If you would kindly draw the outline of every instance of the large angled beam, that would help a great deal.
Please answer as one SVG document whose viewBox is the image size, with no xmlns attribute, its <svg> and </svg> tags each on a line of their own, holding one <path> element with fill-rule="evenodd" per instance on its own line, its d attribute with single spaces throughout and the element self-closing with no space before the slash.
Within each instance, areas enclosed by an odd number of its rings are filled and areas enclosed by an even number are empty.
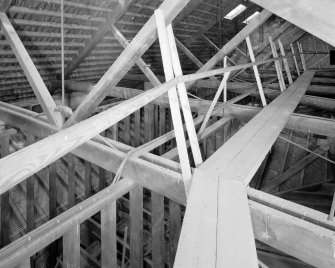
<svg viewBox="0 0 335 268">
<path fill-rule="evenodd" d="M 56 105 L 46 86 L 34 64 L 16 32 L 10 21 L 5 13 L 0 13 L 0 22 L 3 32 L 5 35 L 28 80 L 43 110 L 49 119 L 54 125 L 58 126 L 62 126 L 62 117 L 60 113 L 56 111 Z"/>
<path fill-rule="evenodd" d="M 285 0 L 284 1 L 278 0 L 271 1 L 261 0 L 250 0 L 253 2 L 265 8 L 279 16 L 301 28 L 324 41 L 334 46 L 335 46 L 335 30 L 334 32 L 335 23 L 333 19 L 333 10 L 335 9 L 335 5 L 334 1 L 330 0 L 322 1 L 321 6 L 318 1 L 308 0 L 299 0 L 295 1 Z"/>
<path fill-rule="evenodd" d="M 74 115 L 70 117 L 66 124 L 68 126 L 80 121 L 90 115 L 94 109 L 108 94 L 109 90 L 115 86 L 124 76 L 135 63 L 153 43 L 157 38 L 156 24 L 153 15 L 133 39 L 132 41 L 103 76 L 77 109 L 74 113 Z M 159 7 L 163 12 L 166 25 L 170 24 L 177 15 L 186 5 L 190 1 L 173 1 L 173 2 L 165 0 Z"/>
<path fill-rule="evenodd" d="M 141 58 L 139 58 L 136 63 L 141 70 L 151 83 L 153 86 L 157 86 L 161 84 L 161 83 L 149 67 L 147 63 Z M 110 30 L 114 37 L 123 47 L 125 50 L 129 45 L 129 43 L 119 30 L 117 29 L 115 25 L 110 25 Z"/>
<path fill-rule="evenodd" d="M 257 260 L 249 208 L 247 202 L 246 188 L 255 173 L 285 125 L 304 94 L 315 73 L 310 70 L 298 78 L 293 85 L 283 93 L 274 101 L 265 108 L 199 167 L 200 172 L 194 173 L 193 180 L 183 225 L 176 261 L 177 267 L 200 267 L 208 261 L 207 267 L 257 267 Z M 200 199 L 198 196 L 201 192 L 205 192 Z M 237 260 L 236 254 L 243 252 Z M 192 245 L 200 245 L 191 249 Z"/>
<path fill-rule="evenodd" d="M 234 37 L 219 51 L 201 68 L 200 68 L 198 72 L 201 72 L 209 70 L 215 67 L 216 64 L 232 51 L 241 43 L 261 25 L 273 14 L 267 10 L 263 10 L 259 15 L 246 26 Z M 190 87 L 190 85 L 187 86 Z"/>
<path fill-rule="evenodd" d="M 133 0 L 119 0 L 119 4 L 118 4 L 113 12 L 114 13 L 109 14 L 109 19 L 99 27 L 92 37 L 88 42 L 79 52 L 71 62 L 66 66 L 65 71 L 65 78 L 66 78 L 76 69 L 86 56 L 88 56 L 92 50 L 96 47 L 109 31 L 110 30 L 110 26 L 111 24 L 115 24 L 124 14 Z"/>
</svg>

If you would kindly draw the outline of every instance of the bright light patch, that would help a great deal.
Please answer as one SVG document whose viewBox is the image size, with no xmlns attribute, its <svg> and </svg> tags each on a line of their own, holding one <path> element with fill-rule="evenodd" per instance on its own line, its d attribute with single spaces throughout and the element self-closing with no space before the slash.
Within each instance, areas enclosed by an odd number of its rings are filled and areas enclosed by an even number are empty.
<svg viewBox="0 0 335 268">
<path fill-rule="evenodd" d="M 245 20 L 244 19 L 243 23 L 247 24 L 259 14 L 261 12 L 256 11 L 255 13 L 250 16 Z"/>
<path fill-rule="evenodd" d="M 224 18 L 230 20 L 234 19 L 237 16 L 246 9 L 246 6 L 245 6 L 241 4 L 239 5 L 227 14 Z"/>
</svg>

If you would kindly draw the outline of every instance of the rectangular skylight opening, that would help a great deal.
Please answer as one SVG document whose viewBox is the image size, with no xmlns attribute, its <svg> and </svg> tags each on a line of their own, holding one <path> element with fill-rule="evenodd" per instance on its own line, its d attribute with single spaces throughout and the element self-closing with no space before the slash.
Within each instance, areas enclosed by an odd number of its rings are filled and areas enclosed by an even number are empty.
<svg viewBox="0 0 335 268">
<path fill-rule="evenodd" d="M 227 14 L 224 18 L 230 20 L 232 20 L 236 17 L 246 9 L 246 6 L 245 6 L 241 4 L 239 4 L 239 5 Z"/>
<path fill-rule="evenodd" d="M 243 23 L 247 24 L 252 20 L 259 14 L 261 13 L 257 11 L 255 13 L 250 16 L 245 20 L 244 19 Z"/>
</svg>

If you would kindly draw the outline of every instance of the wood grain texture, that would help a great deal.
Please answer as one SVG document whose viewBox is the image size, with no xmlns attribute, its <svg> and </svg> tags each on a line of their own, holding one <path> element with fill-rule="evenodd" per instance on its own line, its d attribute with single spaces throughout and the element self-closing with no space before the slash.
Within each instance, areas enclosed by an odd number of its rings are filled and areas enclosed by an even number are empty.
<svg viewBox="0 0 335 268">
<path fill-rule="evenodd" d="M 330 0 L 320 1 L 306 0 L 296 0 L 298 1 L 284 0 L 285 1 L 279 0 L 270 1 L 264 0 L 250 0 L 254 3 L 272 12 L 278 16 L 292 23 L 308 32 L 326 42 L 334 46 L 335 46 L 335 33 L 333 30 L 334 26 L 333 13 L 334 8 L 335 10 L 335 5 L 334 1 Z"/>
<path fill-rule="evenodd" d="M 61 127 L 63 120 L 61 114 L 58 112 L 56 112 L 56 105 L 50 94 L 39 73 L 25 48 L 16 32 L 6 14 L 0 12 L 0 22 L 3 34 L 5 34 L 6 38 L 10 45 L 26 76 L 39 102 L 44 112 L 47 116 L 50 121 L 56 126 Z"/>
</svg>

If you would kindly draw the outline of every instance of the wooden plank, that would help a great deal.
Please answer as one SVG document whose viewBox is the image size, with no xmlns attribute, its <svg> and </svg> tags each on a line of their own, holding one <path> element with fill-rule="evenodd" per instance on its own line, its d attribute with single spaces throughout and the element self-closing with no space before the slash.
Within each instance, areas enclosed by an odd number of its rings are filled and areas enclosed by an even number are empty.
<svg viewBox="0 0 335 268">
<path fill-rule="evenodd" d="M 109 203 L 105 208 L 101 210 L 101 267 L 105 268 L 112 267 L 117 267 L 117 250 L 116 221 L 117 217 L 116 206 L 116 201 L 112 201 L 114 202 Z"/>
<path fill-rule="evenodd" d="M 152 84 L 152 85 L 157 86 L 161 84 L 161 83 L 149 67 L 149 65 L 141 58 L 139 58 L 136 62 L 136 63 L 141 70 L 149 80 Z M 114 37 L 123 47 L 125 50 L 129 44 L 129 43 L 119 30 L 117 29 L 115 25 L 111 25 L 110 28 L 110 30 Z"/>
<path fill-rule="evenodd" d="M 191 111 L 186 90 L 186 87 L 184 83 L 177 84 L 177 90 L 181 107 L 183 114 L 190 143 L 194 161 L 196 166 L 198 166 L 203 162 L 194 125 L 193 121 L 193 117 Z M 183 75 L 176 45 L 172 26 L 171 24 L 167 26 L 167 35 L 170 48 L 173 71 L 175 76 L 181 76 Z"/>
<path fill-rule="evenodd" d="M 257 66 L 253 66 L 253 68 L 257 84 L 263 107 L 264 107 L 267 105 L 266 100 L 264 94 L 262 83 L 260 77 Z M 250 38 L 248 35 L 246 38 L 246 41 L 250 57 L 252 62 L 254 62 L 256 61 L 251 43 Z M 278 56 L 279 55 L 275 56 L 278 57 Z"/>
<path fill-rule="evenodd" d="M 152 267 L 164 268 L 165 264 L 165 249 L 164 226 L 164 196 L 153 192 L 151 194 L 151 213 L 152 235 L 152 242 L 151 240 L 152 246 Z"/>
<path fill-rule="evenodd" d="M 76 224 L 74 227 L 63 236 L 63 262 L 65 267 L 68 268 L 80 268 L 80 225 Z"/>
<path fill-rule="evenodd" d="M 226 143 L 199 167 L 200 172 L 194 173 L 191 191 L 186 210 L 177 258 L 178 267 L 202 267 L 206 263 L 208 267 L 258 267 L 257 258 L 246 191 L 247 186 L 283 128 L 305 92 L 313 77 L 315 72 L 306 72 L 287 90 L 239 131 Z M 202 198 L 197 195 L 206 188 L 206 195 Z M 200 217 L 204 218 L 203 228 L 198 222 Z M 242 250 L 243 254 L 236 260 L 236 255 Z M 208 228 L 214 228 L 214 233 L 208 233 Z M 206 208 L 204 212 L 200 211 L 202 206 Z M 232 203 L 237 209 L 231 209 Z M 189 237 L 193 235 L 199 238 Z M 188 233 L 191 229 L 193 234 Z M 199 243 L 198 247 L 193 246 Z M 244 163 L 243 168 L 240 163 Z"/>
<path fill-rule="evenodd" d="M 109 14 L 108 20 L 100 26 L 99 27 L 92 37 L 79 52 L 72 60 L 71 63 L 66 66 L 65 72 L 65 76 L 66 78 L 76 69 L 86 56 L 90 54 L 91 52 L 96 46 L 105 36 L 109 31 L 110 29 L 110 25 L 114 24 L 121 18 L 133 1 L 134 0 L 123 0 L 118 3 L 112 14 Z"/>
<path fill-rule="evenodd" d="M 275 66 L 277 74 L 280 87 L 282 93 L 286 89 L 286 87 L 282 72 L 281 66 L 279 60 L 277 61 L 275 61 Z M 277 50 L 274 42 L 273 41 L 271 36 L 269 36 L 269 41 L 272 52 L 274 58 L 278 57 Z"/>
<path fill-rule="evenodd" d="M 301 43 L 297 42 L 298 49 L 300 56 L 301 62 L 303 67 L 303 71 L 306 71 L 307 69 L 305 60 L 302 47 Z"/>
<path fill-rule="evenodd" d="M 6 14 L 0 12 L 0 20 L 2 31 L 5 34 L 6 38 L 9 43 L 27 78 L 42 108 L 44 112 L 52 123 L 59 127 L 62 126 L 62 117 L 60 113 L 56 111 L 56 105 L 50 94 L 39 73 L 25 48 L 15 30 L 8 18 Z"/>
<path fill-rule="evenodd" d="M 85 198 L 87 198 L 91 196 L 92 192 L 92 167 L 90 162 L 86 161 L 85 162 L 85 183 L 84 181 L 85 187 Z"/>
<path fill-rule="evenodd" d="M 174 263 L 177 250 L 178 243 L 180 235 L 182 219 L 181 221 L 181 205 L 171 200 L 169 200 L 169 261 L 170 267 L 174 267 Z"/>
<path fill-rule="evenodd" d="M 5 191 L 1 196 L 1 234 L 0 232 L 1 240 L 1 247 L 3 247 L 10 243 L 10 237 L 9 239 L 10 229 L 10 210 L 9 195 L 9 191 Z M 1 158 L 3 158 L 10 154 L 9 145 L 9 135 L 3 135 L 0 139 Z M 0 131 L 5 134 L 7 133 L 6 129 L 5 131 Z"/>
<path fill-rule="evenodd" d="M 131 267 L 143 267 L 143 189 L 141 186 L 137 186 L 130 191 L 130 202 L 129 206 L 130 220 L 131 225 L 130 230 L 130 263 Z"/>
<path fill-rule="evenodd" d="M 285 253 L 316 267 L 334 267 L 335 263 L 333 256 L 333 242 L 334 230 L 330 230 L 309 222 L 304 219 L 300 219 L 256 202 L 249 201 L 249 204 L 252 216 L 255 238 L 260 241 Z"/>
<path fill-rule="evenodd" d="M 319 2 L 311 0 L 299 0 L 295 1 L 285 0 L 284 1 L 278 0 L 271 1 L 263 0 L 253 0 L 251 1 L 262 7 L 269 10 L 278 16 L 292 23 L 308 32 L 326 42 L 334 46 L 335 46 L 335 34 L 333 30 L 334 26 L 333 16 L 333 12 L 332 12 L 335 8 L 335 3 L 330 0 L 326 0 L 322 2 L 322 5 L 319 5 Z"/>
<path fill-rule="evenodd" d="M 70 159 L 68 163 L 68 186 L 67 184 L 68 190 L 68 202 L 67 207 L 70 208 L 74 206 L 75 204 L 75 186 L 76 182 L 75 169 L 75 159 L 73 155 L 69 155 Z"/>
<path fill-rule="evenodd" d="M 294 62 L 296 69 L 297 75 L 300 76 L 300 69 L 298 65 L 297 58 L 296 59 L 294 48 L 292 43 L 290 44 L 291 50 L 291 51 Z"/>
<path fill-rule="evenodd" d="M 123 77 L 133 65 L 145 52 L 156 39 L 157 37 L 155 18 L 152 16 L 134 38 L 130 44 L 122 53 L 99 81 L 98 83 L 86 97 L 74 113 L 74 115 L 69 118 L 66 124 L 68 126 L 80 121 L 90 115 L 97 106 L 107 95 L 110 89 L 114 87 Z M 159 8 L 163 11 L 164 17 L 166 24 L 170 24 L 180 11 L 185 7 L 189 0 L 172 2 L 165 0 Z"/>
<path fill-rule="evenodd" d="M 172 87 L 168 92 L 170 106 L 177 145 L 181 167 L 186 194 L 187 196 L 189 191 L 190 186 L 191 174 L 190 164 L 187 150 L 186 146 L 185 137 L 182 125 L 182 121 L 179 104 L 179 100 L 177 92 L 176 87 Z M 159 9 L 154 12 L 160 47 L 163 65 L 166 80 L 168 81 L 174 78 L 174 71 L 173 66 L 171 60 L 171 55 L 169 45 L 169 40 L 164 19 L 164 15 L 163 10 Z"/>
<path fill-rule="evenodd" d="M 35 196 L 34 186 L 36 177 L 35 176 L 31 176 L 27 179 L 26 184 L 26 212 L 27 218 L 26 216 L 27 229 L 27 233 L 35 228 L 35 199 L 34 194 Z M 27 140 L 28 144 L 33 144 L 35 141 L 35 137 L 32 135 L 28 134 L 27 136 Z"/>
<path fill-rule="evenodd" d="M 278 98 L 265 108 L 246 125 L 239 131 L 226 143 L 209 159 L 201 167 L 207 167 L 213 172 L 219 172 L 220 175 L 224 169 L 226 173 L 232 167 L 232 163 L 246 163 L 243 169 L 238 168 L 234 176 L 247 185 L 273 144 L 276 139 L 286 124 L 289 119 L 289 115 L 293 112 L 304 94 L 314 75 L 314 71 L 308 71 L 298 78 L 292 86 L 278 97 Z M 242 175 L 243 171 L 247 171 L 252 173 Z M 247 161 L 243 158 L 253 159 L 253 161 Z M 230 152 L 228 154 L 221 152 Z"/>
<path fill-rule="evenodd" d="M 285 68 L 288 80 L 290 85 L 294 82 L 293 81 L 290 70 L 288 60 L 287 60 L 284 47 L 280 39 L 278 39 L 278 43 L 280 50 L 281 54 L 283 57 L 283 61 Z"/>
</svg>

